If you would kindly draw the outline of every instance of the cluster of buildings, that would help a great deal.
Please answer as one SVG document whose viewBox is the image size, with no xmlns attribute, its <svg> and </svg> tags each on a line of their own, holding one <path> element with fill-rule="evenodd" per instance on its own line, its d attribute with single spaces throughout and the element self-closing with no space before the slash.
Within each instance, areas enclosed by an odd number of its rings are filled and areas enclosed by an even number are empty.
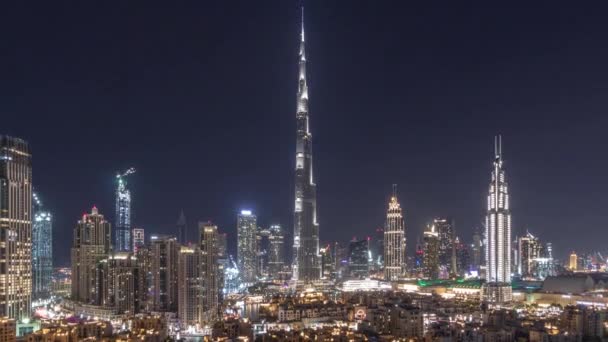
<svg viewBox="0 0 608 342">
<path fill-rule="evenodd" d="M 421 239 L 411 246 L 414 255 L 408 257 L 405 220 L 395 185 L 388 202 L 384 227 L 376 229 L 373 237 L 320 246 L 316 191 L 312 162 L 312 135 L 310 131 L 304 25 L 300 37 L 297 103 L 293 241 L 286 247 L 285 231 L 278 223 L 261 228 L 253 211 L 244 209 L 236 216 L 236 261 L 228 254 L 227 237 L 213 222 L 199 222 L 195 242 L 188 242 L 186 217 L 181 211 L 173 235 L 149 235 L 144 229 L 131 226 L 131 193 L 126 179 L 136 171 L 131 168 L 117 175 L 114 225 L 95 206 L 79 218 L 73 228 L 70 269 L 52 270 L 52 215 L 33 191 L 31 157 L 26 141 L 0 135 L 0 318 L 0 341 L 10 341 L 16 334 L 30 341 L 101 339 L 161 341 L 170 336 L 200 335 L 219 340 L 253 339 L 263 335 L 273 340 L 305 338 L 350 340 L 373 339 L 384 341 L 408 339 L 435 341 L 468 340 L 512 341 L 520 338 L 536 341 L 578 341 L 583 338 L 607 337 L 608 279 L 604 273 L 606 261 L 601 255 L 571 255 L 567 267 L 562 268 L 554 261 L 551 243 L 544 242 L 529 232 L 520 237 L 512 236 L 510 194 L 504 167 L 501 137 L 496 137 L 483 228 L 475 231 L 470 244 L 457 235 L 454 220 L 448 217 L 436 217 L 428 224 Z M 32 325 L 32 307 L 55 305 L 60 315 Z M 287 258 L 286 248 L 292 249 L 291 263 Z"/>
</svg>

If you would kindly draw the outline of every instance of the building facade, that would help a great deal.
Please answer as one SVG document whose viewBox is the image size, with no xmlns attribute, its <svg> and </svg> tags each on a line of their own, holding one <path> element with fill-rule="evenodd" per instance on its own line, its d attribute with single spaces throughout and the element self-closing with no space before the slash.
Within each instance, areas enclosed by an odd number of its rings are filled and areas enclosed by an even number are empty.
<svg viewBox="0 0 608 342">
<path fill-rule="evenodd" d="M 103 301 L 101 304 L 106 307 L 114 307 L 117 314 L 135 314 L 140 312 L 144 303 L 144 291 L 146 291 L 144 284 L 140 278 L 145 276 L 136 258 L 133 254 L 126 252 L 116 252 L 108 256 L 108 258 L 102 261 L 98 269 L 100 273 L 99 277 L 101 285 L 101 289 Z"/>
<path fill-rule="evenodd" d="M 132 231 L 132 241 L 133 245 L 132 248 L 133 254 L 137 254 L 137 250 L 144 247 L 145 245 L 145 230 L 142 228 L 134 228 Z"/>
<path fill-rule="evenodd" d="M 404 275 L 405 256 L 406 254 L 405 250 L 406 246 L 405 231 L 404 221 L 401 207 L 396 194 L 396 187 L 395 185 L 388 207 L 386 222 L 384 232 L 384 276 L 386 280 L 393 281 Z"/>
<path fill-rule="evenodd" d="M 275 224 L 270 226 L 269 248 L 268 263 L 269 272 L 270 276 L 274 279 L 279 279 L 281 273 L 285 264 L 285 255 L 284 236 L 281 225 Z"/>
<path fill-rule="evenodd" d="M 308 89 L 306 78 L 306 63 L 305 48 L 304 19 L 302 14 L 302 21 L 299 58 L 299 70 L 297 100 L 296 123 L 297 128 L 296 151 L 295 184 L 294 236 L 293 253 L 294 260 L 292 279 L 304 282 L 314 281 L 320 279 L 319 230 L 317 215 L 316 186 L 313 176 L 312 151 L 312 136 L 309 123 Z"/>
<path fill-rule="evenodd" d="M 18 138 L 0 135 L 0 243 L 1 247 L 0 264 L 0 315 L 20 320 L 31 316 L 32 272 L 31 256 L 32 246 L 32 177 L 31 156 L 27 142 Z"/>
<path fill-rule="evenodd" d="M 74 231 L 73 242 L 73 246 L 71 250 L 72 280 L 72 294 L 71 298 L 75 301 L 87 304 L 94 304 L 99 305 L 103 299 L 99 289 L 100 285 L 97 268 L 101 260 L 105 259 L 109 255 L 111 248 L 111 225 L 98 210 L 95 206 L 91 210 L 91 214 L 83 214 L 82 218 L 78 221 Z"/>
<path fill-rule="evenodd" d="M 178 265 L 179 249 L 180 247 L 175 236 L 152 235 L 150 240 L 151 252 L 151 273 L 152 295 L 152 306 L 155 311 L 176 311 L 178 304 Z"/>
<path fill-rule="evenodd" d="M 52 274 L 53 270 L 52 239 L 52 217 L 51 213 L 43 208 L 40 199 L 34 193 L 34 217 L 32 233 L 32 293 L 33 299 L 44 299 L 49 298 L 51 294 Z"/>
<path fill-rule="evenodd" d="M 498 304 L 508 302 L 512 300 L 511 279 L 511 218 L 509 193 L 503 166 L 501 136 L 495 137 L 495 156 L 487 200 L 486 231 L 485 238 L 486 282 L 483 289 L 484 299 L 489 302 Z"/>
<path fill-rule="evenodd" d="M 219 235 L 217 226 L 209 222 L 199 224 L 200 236 L 199 244 L 202 255 L 202 259 L 200 264 L 202 268 L 201 274 L 203 283 L 202 304 L 202 314 L 201 318 L 203 322 L 210 322 L 219 316 L 219 306 L 220 290 L 223 286 L 223 277 L 220 276 L 218 259 L 219 255 L 218 242 Z"/>
<path fill-rule="evenodd" d="M 433 219 L 433 223 L 438 234 L 439 240 L 439 263 L 442 270 L 449 274 L 457 274 L 455 245 L 454 242 L 456 237 L 455 233 L 453 219 L 441 217 Z"/>
<path fill-rule="evenodd" d="M 256 281 L 257 269 L 257 247 L 256 237 L 257 231 L 257 217 L 249 210 L 242 210 L 237 217 L 237 233 L 238 237 L 237 242 L 237 261 L 243 283 L 252 283 Z"/>
<path fill-rule="evenodd" d="M 178 241 L 180 244 L 185 245 L 187 241 L 187 221 L 183 210 L 181 210 L 176 224 L 176 228 Z"/>
<path fill-rule="evenodd" d="M 435 225 L 429 225 L 423 234 L 423 242 L 424 246 L 423 257 L 423 274 L 426 279 L 437 279 L 439 276 L 439 271 L 440 267 L 439 260 L 439 235 L 436 229 Z"/>
<path fill-rule="evenodd" d="M 369 277 L 370 257 L 369 240 L 364 239 L 362 240 L 354 240 L 349 243 L 349 273 L 350 277 L 357 278 L 364 278 Z"/>
<path fill-rule="evenodd" d="M 200 324 L 203 302 L 203 291 L 204 285 L 202 280 L 201 267 L 203 256 L 201 250 L 197 247 L 188 247 L 182 246 L 180 249 L 178 267 L 178 316 L 181 322 L 184 327 L 193 326 Z"/>
<path fill-rule="evenodd" d="M 125 252 L 131 251 L 132 246 L 131 241 L 132 232 L 131 231 L 131 192 L 127 187 L 126 176 L 135 172 L 136 171 L 132 168 L 121 174 L 117 174 L 116 179 L 117 179 L 115 224 L 116 233 L 114 251 Z"/>
</svg>

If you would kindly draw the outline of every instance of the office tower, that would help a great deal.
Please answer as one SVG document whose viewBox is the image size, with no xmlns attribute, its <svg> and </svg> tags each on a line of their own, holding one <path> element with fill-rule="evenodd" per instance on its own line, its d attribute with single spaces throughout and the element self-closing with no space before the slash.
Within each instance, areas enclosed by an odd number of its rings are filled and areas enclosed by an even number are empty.
<svg viewBox="0 0 608 342">
<path fill-rule="evenodd" d="M 473 235 L 473 242 L 471 245 L 472 259 L 471 265 L 474 271 L 479 271 L 481 266 L 483 263 L 482 256 L 484 255 L 483 250 L 483 242 L 482 235 L 479 230 L 476 230 Z"/>
<path fill-rule="evenodd" d="M 414 259 L 414 263 L 412 272 L 412 276 L 417 277 L 423 277 L 424 275 L 424 249 L 422 244 L 421 244 L 419 240 L 416 245 L 416 249 Z"/>
<path fill-rule="evenodd" d="M 32 179 L 31 156 L 27 142 L 18 138 L 0 135 L 0 243 L 3 253 L 0 259 L 0 317 L 5 316 L 18 320 L 29 318 L 31 312 L 32 270 L 31 257 L 32 247 L 31 243 L 32 225 Z"/>
<path fill-rule="evenodd" d="M 139 287 L 143 290 L 140 294 L 140 306 L 142 311 L 148 312 L 154 310 L 154 297 L 153 293 L 154 287 L 154 279 L 152 269 L 152 263 L 153 257 L 151 245 L 142 245 L 144 246 L 138 247 L 134 255 L 141 275 L 138 279 L 139 283 Z"/>
<path fill-rule="evenodd" d="M 370 257 L 369 244 L 369 240 L 364 239 L 362 240 L 354 240 L 349 243 L 349 257 L 348 261 L 349 269 L 349 273 L 350 277 L 357 278 L 364 278 L 369 277 L 369 267 Z"/>
<path fill-rule="evenodd" d="M 185 245 L 187 241 L 187 221 L 183 210 L 181 210 L 180 214 L 177 221 L 176 226 L 178 242 L 183 245 Z"/>
<path fill-rule="evenodd" d="M 170 311 L 172 312 L 177 310 L 178 292 L 178 259 L 180 246 L 175 236 L 153 235 L 150 239 L 151 256 L 152 290 L 153 297 L 152 300 L 154 311 Z"/>
<path fill-rule="evenodd" d="M 194 326 L 201 323 L 201 318 L 203 303 L 203 292 L 204 288 L 202 270 L 201 266 L 203 257 L 202 252 L 199 247 L 186 247 L 182 246 L 179 253 L 178 272 L 178 316 L 185 329 L 189 326 Z"/>
<path fill-rule="evenodd" d="M 124 251 L 126 252 L 131 251 L 131 234 L 132 236 L 131 227 L 131 195 L 130 191 L 127 187 L 126 176 L 135 173 L 135 168 L 131 168 L 123 173 L 118 173 L 116 176 L 117 181 L 116 198 L 116 213 L 115 217 L 116 233 L 114 251 Z"/>
<path fill-rule="evenodd" d="M 530 232 L 526 232 L 526 235 L 518 239 L 518 253 L 519 260 L 517 264 L 519 268 L 516 272 L 524 278 L 529 277 L 535 277 L 535 265 L 536 259 L 541 257 L 541 245 L 539 239 L 531 234 Z"/>
<path fill-rule="evenodd" d="M 218 266 L 218 227 L 210 222 L 205 223 L 199 223 L 200 236 L 199 245 L 202 252 L 202 258 L 201 262 L 202 272 L 201 274 L 203 282 L 202 307 L 202 321 L 209 322 L 219 316 L 219 310 L 220 280 Z"/>
<path fill-rule="evenodd" d="M 470 254 L 470 250 L 468 245 L 460 241 L 459 237 L 456 237 L 454 243 L 454 247 L 456 258 L 456 270 L 458 270 L 457 275 L 462 276 L 466 274 L 470 270 L 471 260 Z"/>
<path fill-rule="evenodd" d="M 242 210 L 237 217 L 237 259 L 242 281 L 246 283 L 252 283 L 256 281 L 256 261 L 257 257 L 256 244 L 257 220 L 256 216 L 249 210 Z"/>
<path fill-rule="evenodd" d="M 32 278 L 33 282 L 32 293 L 33 299 L 45 299 L 50 297 L 53 267 L 52 258 L 52 216 L 50 212 L 44 209 L 38 196 L 34 192 L 34 218 L 32 230 Z"/>
<path fill-rule="evenodd" d="M 99 290 L 100 286 L 97 269 L 99 262 L 107 257 L 111 249 L 111 225 L 98 210 L 95 206 L 91 209 L 91 214 L 83 214 L 82 218 L 78 221 L 73 233 L 73 246 L 71 250 L 72 280 L 72 299 L 87 304 L 100 304 L 103 299 Z"/>
<path fill-rule="evenodd" d="M 376 228 L 375 233 L 373 239 L 373 244 L 370 244 L 370 248 L 372 251 L 372 257 L 373 261 L 371 266 L 375 270 L 383 272 L 384 264 L 384 228 Z"/>
<path fill-rule="evenodd" d="M 270 230 L 269 243 L 270 244 L 269 251 L 268 263 L 269 273 L 272 278 L 276 279 L 280 279 L 280 275 L 283 271 L 283 267 L 285 263 L 284 235 L 281 226 L 276 224 L 270 226 Z"/>
<path fill-rule="evenodd" d="M 483 289 L 483 295 L 485 300 L 489 302 L 498 304 L 508 302 L 512 300 L 511 279 L 511 217 L 509 201 L 508 185 L 505 178 L 505 173 L 503 166 L 501 136 L 495 137 L 495 156 L 487 200 L 486 231 L 485 255 L 486 267 L 486 282 Z"/>
<path fill-rule="evenodd" d="M 439 238 L 439 259 L 440 267 L 448 273 L 453 274 L 458 273 L 455 269 L 455 253 L 454 244 L 455 234 L 453 220 L 446 218 L 435 218 L 433 223 L 438 234 Z"/>
<path fill-rule="evenodd" d="M 570 254 L 569 259 L 569 269 L 572 271 L 577 271 L 578 269 L 578 259 L 577 255 L 574 251 Z"/>
<path fill-rule="evenodd" d="M 340 245 L 341 244 L 335 241 L 333 251 L 335 264 L 335 268 L 336 278 L 340 279 L 346 275 L 348 271 L 348 248 Z"/>
<path fill-rule="evenodd" d="M 324 247 L 320 248 L 321 262 L 321 274 L 323 279 L 333 279 L 335 276 L 335 265 L 334 254 L 329 243 Z"/>
<path fill-rule="evenodd" d="M 134 254 L 137 254 L 137 250 L 145 246 L 145 230 L 142 228 L 134 228 L 132 231 L 132 240 L 133 244 L 132 249 Z"/>
<path fill-rule="evenodd" d="M 217 253 L 219 258 L 226 259 L 228 258 L 227 247 L 227 233 L 222 233 L 218 234 L 218 244 L 217 249 L 218 247 L 218 251 Z"/>
<path fill-rule="evenodd" d="M 306 63 L 303 8 L 302 10 L 302 19 L 299 61 L 299 73 L 296 120 L 297 132 L 296 153 L 295 188 L 294 234 L 293 257 L 294 255 L 293 279 L 305 282 L 313 281 L 320 278 L 319 253 L 319 225 L 317 219 L 316 196 L 316 185 L 313 178 L 312 149 L 312 137 L 309 125 L 308 90 L 306 78 Z"/>
<path fill-rule="evenodd" d="M 423 234 L 424 251 L 423 254 L 423 263 L 424 269 L 423 274 L 426 279 L 437 279 L 439 276 L 439 235 L 434 225 L 429 225 Z"/>
<path fill-rule="evenodd" d="M 393 185 L 393 194 L 389 202 L 385 227 L 384 232 L 384 274 L 385 280 L 391 281 L 396 280 L 404 274 L 405 254 L 406 245 L 404 221 L 401 208 L 397 198 L 396 189 L 396 185 Z"/>
<path fill-rule="evenodd" d="M 127 252 L 117 252 L 109 255 L 107 259 L 102 260 L 98 269 L 102 296 L 103 300 L 101 304 L 107 307 L 113 307 L 118 314 L 134 314 L 140 312 L 142 304 L 142 298 L 144 290 L 143 283 L 140 279 L 143 275 L 140 267 L 135 256 Z"/>
<path fill-rule="evenodd" d="M 269 255 L 270 245 L 270 229 L 258 229 L 256 236 L 256 268 L 257 266 L 256 274 L 259 279 L 266 278 L 269 276 L 268 270 Z"/>
</svg>

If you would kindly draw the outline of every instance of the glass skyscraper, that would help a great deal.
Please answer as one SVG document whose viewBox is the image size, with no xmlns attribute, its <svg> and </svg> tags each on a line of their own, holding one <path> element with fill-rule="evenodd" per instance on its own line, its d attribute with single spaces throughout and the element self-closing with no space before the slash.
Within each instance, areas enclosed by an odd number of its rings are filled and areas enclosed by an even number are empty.
<svg viewBox="0 0 608 342">
<path fill-rule="evenodd" d="M 125 172 L 116 176 L 118 185 L 116 191 L 116 210 L 115 225 L 116 231 L 114 251 L 131 251 L 132 246 L 131 241 L 132 234 L 131 229 L 131 195 L 130 191 L 127 187 L 127 183 L 125 177 L 135 172 L 135 171 L 132 167 Z"/>
<path fill-rule="evenodd" d="M 42 299 L 50 297 L 52 277 L 52 216 L 50 212 L 43 209 L 40 199 L 34 193 L 34 218 L 32 232 L 32 276 L 33 280 L 32 289 L 32 294 L 34 299 Z"/>
</svg>

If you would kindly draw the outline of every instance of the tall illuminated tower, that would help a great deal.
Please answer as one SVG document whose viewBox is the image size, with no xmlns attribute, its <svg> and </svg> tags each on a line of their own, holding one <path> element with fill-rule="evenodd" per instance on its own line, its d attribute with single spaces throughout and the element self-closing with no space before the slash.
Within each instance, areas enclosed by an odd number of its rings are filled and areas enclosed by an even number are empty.
<svg viewBox="0 0 608 342">
<path fill-rule="evenodd" d="M 294 239 L 293 252 L 294 261 L 293 270 L 293 279 L 305 282 L 320 279 L 319 230 L 316 208 L 316 185 L 313 178 L 312 151 L 312 137 L 309 125 L 308 92 L 306 77 L 306 62 L 303 7 L 299 59 L 299 70 L 296 117 L 297 125 L 296 156 L 295 185 Z"/>
<path fill-rule="evenodd" d="M 386 222 L 384 232 L 384 275 L 386 280 L 396 280 L 404 274 L 405 252 L 406 243 L 404 221 L 401 208 L 397 198 L 396 189 L 396 185 L 393 185 L 393 193 L 388 206 Z"/>
<path fill-rule="evenodd" d="M 242 210 L 237 217 L 237 257 L 238 265 L 243 282 L 248 283 L 252 283 L 256 281 L 256 270 L 257 250 L 256 245 L 257 217 L 249 210 Z"/>
<path fill-rule="evenodd" d="M 32 231 L 32 295 L 34 299 L 42 299 L 50 297 L 52 277 L 52 216 L 50 212 L 44 209 L 38 196 L 34 192 L 34 219 Z"/>
<path fill-rule="evenodd" d="M 130 191 L 127 187 L 127 183 L 125 177 L 135 172 L 135 169 L 131 168 L 126 171 L 127 172 L 117 174 L 116 178 L 118 183 L 116 193 L 116 214 L 115 221 L 116 229 L 115 244 L 114 249 L 117 251 L 130 251 L 132 246 L 131 243 L 131 195 Z"/>
<path fill-rule="evenodd" d="M 32 272 L 31 256 L 32 212 L 32 179 L 31 156 L 27 142 L 18 138 L 0 135 L 0 243 L 2 254 L 0 261 L 0 316 L 6 316 L 19 320 L 29 318 L 31 310 Z"/>
<path fill-rule="evenodd" d="M 486 231 L 486 248 L 485 252 L 486 256 L 486 283 L 484 287 L 484 299 L 489 302 L 498 304 L 508 302 L 512 299 L 511 282 L 511 217 L 509 201 L 508 185 L 505 178 L 505 172 L 503 167 L 501 135 L 495 138 L 495 156 L 487 200 Z"/>
</svg>

